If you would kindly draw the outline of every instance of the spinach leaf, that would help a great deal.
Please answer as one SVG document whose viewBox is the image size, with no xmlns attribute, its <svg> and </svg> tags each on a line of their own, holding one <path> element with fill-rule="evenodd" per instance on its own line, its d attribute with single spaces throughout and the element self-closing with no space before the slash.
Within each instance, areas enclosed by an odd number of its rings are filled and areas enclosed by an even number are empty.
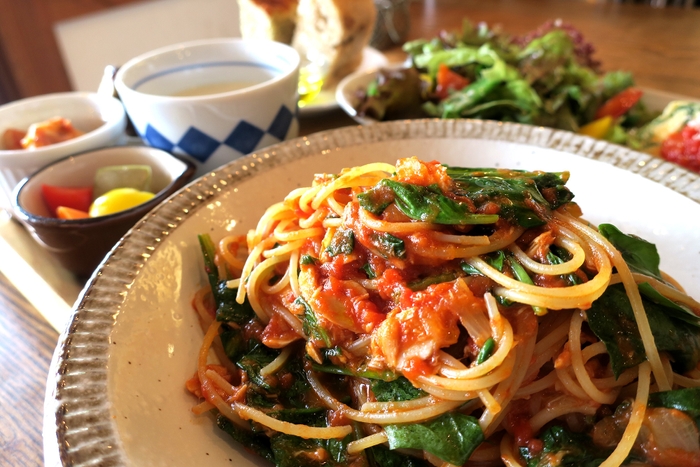
<svg viewBox="0 0 700 467">
<path fill-rule="evenodd" d="M 330 256 L 335 256 L 342 254 L 350 255 L 354 249 L 354 234 L 351 229 L 341 228 L 336 231 L 331 240 L 329 245 L 326 249 Z"/>
<path fill-rule="evenodd" d="M 274 455 L 270 445 L 270 439 L 264 434 L 258 434 L 240 427 L 222 415 L 218 415 L 216 419 L 217 426 L 222 430 L 231 436 L 234 440 L 243 445 L 245 449 L 256 454 L 270 462 L 274 462 Z"/>
<path fill-rule="evenodd" d="M 460 267 L 466 274 L 471 275 L 483 275 L 481 272 L 470 264 L 465 261 L 460 262 Z"/>
<path fill-rule="evenodd" d="M 236 301 L 237 289 L 229 288 L 226 281 L 220 281 L 216 288 L 215 298 L 217 303 L 216 317 L 217 321 L 226 322 L 233 322 L 239 325 L 243 325 L 250 321 L 255 315 L 251 305 L 246 297 L 243 304 L 240 304 Z"/>
<path fill-rule="evenodd" d="M 326 409 L 322 407 L 302 407 L 304 408 L 283 409 L 270 412 L 268 414 L 276 419 L 295 424 L 303 424 L 316 427 L 325 426 Z"/>
<path fill-rule="evenodd" d="M 393 425 L 384 426 L 388 437 L 390 449 L 418 449 L 427 451 L 445 461 L 457 465 L 463 465 L 469 458 L 472 453 L 484 439 L 484 435 L 476 418 L 459 413 L 447 413 L 433 420 L 419 424 Z"/>
<path fill-rule="evenodd" d="M 369 451 L 371 459 L 370 464 L 379 467 L 430 467 L 433 465 L 426 461 L 391 450 L 381 445 L 372 447 Z"/>
<path fill-rule="evenodd" d="M 310 255 L 306 254 L 302 255 L 301 255 L 299 263 L 302 265 L 313 265 L 318 263 L 319 261 L 318 259 Z"/>
<path fill-rule="evenodd" d="M 334 346 L 334 347 L 318 349 L 322 358 L 325 363 L 330 363 L 334 357 L 342 357 L 344 351 L 338 346 Z"/>
<path fill-rule="evenodd" d="M 498 251 L 490 253 L 481 257 L 486 262 L 492 267 L 502 273 L 505 262 L 506 257 L 504 252 L 502 250 L 498 250 Z M 475 268 L 465 261 L 460 262 L 460 268 L 469 275 L 483 275 L 479 270 Z"/>
<path fill-rule="evenodd" d="M 225 325 L 221 327 L 220 336 L 224 352 L 231 362 L 236 362 L 243 354 L 246 350 L 246 344 L 243 336 L 240 330 Z"/>
<path fill-rule="evenodd" d="M 511 269 L 516 280 L 529 285 L 534 285 L 534 283 L 523 266 L 515 259 L 514 259 L 510 254 L 507 258 L 508 263 Z M 532 306 L 535 315 L 540 316 L 547 314 L 547 309 L 543 307 L 539 306 Z"/>
<path fill-rule="evenodd" d="M 482 259 L 492 267 L 500 272 L 503 272 L 506 261 L 506 254 L 501 250 L 482 256 Z M 470 275 L 483 275 L 480 271 L 468 263 L 464 261 L 460 265 L 461 269 L 466 273 Z M 508 306 L 512 305 L 512 302 L 497 294 L 495 297 L 498 303 L 503 306 Z"/>
<path fill-rule="evenodd" d="M 380 256 L 387 258 L 398 258 L 402 259 L 406 257 L 406 253 L 405 244 L 403 240 L 392 235 L 386 232 L 372 232 L 369 237 L 370 242 Z"/>
<path fill-rule="evenodd" d="M 277 467 L 317 467 L 326 466 L 341 467 L 350 465 L 351 458 L 347 452 L 347 444 L 353 439 L 351 434 L 343 440 L 331 439 L 327 440 L 321 439 L 306 439 L 290 435 L 283 434 L 279 434 L 274 436 L 270 439 L 271 449 L 274 455 L 274 461 Z M 328 453 L 328 458 L 323 458 L 318 456 L 318 451 L 322 449 Z"/>
<path fill-rule="evenodd" d="M 420 291 L 426 289 L 428 286 L 441 283 L 448 282 L 455 280 L 457 276 L 454 272 L 446 272 L 448 273 L 439 274 L 412 281 L 407 284 L 408 288 L 415 292 L 416 291 Z M 462 263 L 470 267 L 472 267 L 467 263 Z"/>
<path fill-rule="evenodd" d="M 227 280 L 220 280 L 217 267 L 214 262 L 215 252 L 215 246 L 211 238 L 208 234 L 203 234 L 198 237 L 204 260 L 205 268 L 217 308 L 216 313 L 216 317 L 217 321 L 226 322 L 234 322 L 240 325 L 247 323 L 255 314 L 247 299 L 243 304 L 238 304 L 235 299 L 238 290 L 227 287 Z"/>
<path fill-rule="evenodd" d="M 409 380 L 402 376 L 392 381 L 372 380 L 370 384 L 371 389 L 378 402 L 400 401 L 404 401 L 416 399 L 425 396 L 425 392 L 415 387 Z"/>
<path fill-rule="evenodd" d="M 256 385 L 251 385 L 245 395 L 245 402 L 247 406 L 266 409 L 273 409 L 278 403 L 276 395 L 268 392 Z"/>
<path fill-rule="evenodd" d="M 219 427 L 228 433 L 246 448 L 278 466 L 283 467 L 310 466 L 335 466 L 340 467 L 348 465 L 353 460 L 347 453 L 347 443 L 354 438 L 351 434 L 343 440 L 333 439 L 329 440 L 311 439 L 305 439 L 291 435 L 277 434 L 270 437 L 262 433 L 258 434 L 255 430 L 248 431 L 237 426 L 224 417 L 220 415 L 217 420 Z M 326 409 L 321 407 L 301 407 L 280 409 L 267 412 L 270 416 L 283 421 L 317 427 L 326 426 Z M 323 449 L 329 456 L 325 459 L 316 455 Z"/>
<path fill-rule="evenodd" d="M 248 390 L 246 394 L 246 403 L 251 406 L 272 409 L 282 413 L 285 409 L 292 410 L 307 408 L 308 400 L 308 394 L 311 389 L 304 370 L 305 359 L 301 356 L 292 356 L 283 367 L 272 375 L 264 377 L 260 374 L 260 370 L 277 356 L 279 352 L 268 348 L 257 341 L 250 340 L 251 350 L 235 363 L 247 372 L 248 380 Z M 284 386 L 280 381 L 285 381 Z"/>
<path fill-rule="evenodd" d="M 632 308 L 623 285 L 617 284 L 609 287 L 603 295 L 595 301 L 587 312 L 588 324 L 597 337 L 604 342 L 610 358 L 613 371 L 617 378 L 626 369 L 636 366 L 645 360 L 646 356 Z M 684 372 L 696 367 L 700 359 L 700 335 L 695 327 L 684 322 L 673 318 L 667 312 L 668 308 L 659 305 L 643 298 L 643 303 L 657 348 L 670 354 L 676 371 Z"/>
<path fill-rule="evenodd" d="M 377 216 L 382 214 L 386 208 L 390 206 L 394 202 L 395 196 L 394 191 L 385 184 L 380 182 L 370 189 L 357 195 L 358 204 L 359 204 L 361 208 Z"/>
<path fill-rule="evenodd" d="M 552 245 L 549 252 L 547 254 L 547 259 L 549 263 L 555 265 L 564 263 L 566 257 L 566 260 L 569 260 L 571 256 L 565 249 L 557 247 Z M 581 279 L 574 273 L 571 273 L 564 276 L 570 285 L 576 285 L 581 283 Z"/>
<path fill-rule="evenodd" d="M 653 393 L 649 395 L 648 404 L 649 407 L 658 407 L 673 408 L 682 411 L 697 420 L 700 416 L 700 388 L 697 387 L 693 388 L 689 388 Z"/>
<path fill-rule="evenodd" d="M 641 238 L 624 234 L 616 226 L 609 224 L 600 224 L 599 229 L 600 233 L 614 245 L 620 252 L 628 265 L 632 271 L 647 275 L 655 278 L 664 282 L 659 269 L 660 259 L 657 249 L 655 245 Z"/>
<path fill-rule="evenodd" d="M 218 269 L 214 261 L 215 255 L 215 246 L 209 234 L 200 234 L 198 238 L 204 261 L 205 272 L 206 272 L 212 291 L 216 292 L 219 280 Z"/>
<path fill-rule="evenodd" d="M 226 322 L 233 322 L 240 325 L 247 323 L 255 314 L 247 299 L 241 305 L 236 302 L 237 289 L 227 288 L 227 280 L 219 280 L 218 268 L 214 262 L 215 254 L 215 246 L 209 234 L 200 234 L 198 238 L 203 256 L 206 271 L 216 306 L 216 317 L 217 321 Z"/>
<path fill-rule="evenodd" d="M 501 250 L 488 254 L 485 260 L 488 264 L 499 271 L 499 272 L 503 272 L 506 257 L 504 252 Z"/>
<path fill-rule="evenodd" d="M 370 263 L 366 263 L 359 269 L 362 269 L 370 280 L 373 279 L 377 278 L 376 272 L 375 272 Z"/>
<path fill-rule="evenodd" d="M 515 259 L 511 255 L 507 255 L 507 261 L 509 266 L 513 274 L 514 278 L 520 282 L 530 285 L 534 285 L 533 281 L 523 266 Z"/>
<path fill-rule="evenodd" d="M 526 447 L 520 447 L 520 453 L 527 463 L 527 467 L 536 467 L 554 465 L 547 459 L 561 459 L 556 465 L 560 467 L 597 467 L 608 457 L 610 451 L 604 450 L 594 445 L 591 438 L 585 434 L 573 433 L 560 426 L 551 426 L 540 436 L 544 446 L 541 452 L 532 452 Z"/>
<path fill-rule="evenodd" d="M 495 347 L 495 340 L 491 337 L 486 340 L 479 352 L 476 361 L 477 365 L 484 363 L 492 354 Z"/>
<path fill-rule="evenodd" d="M 516 224 L 527 228 L 545 224 L 550 216 L 552 210 L 573 200 L 573 195 L 565 185 L 569 176 L 568 172 L 557 173 L 539 172 L 533 172 L 487 168 L 464 168 L 447 166 L 447 173 L 456 183 L 455 194 L 468 197 L 475 205 L 477 210 L 487 203 L 496 203 L 499 207 L 499 215 Z"/>
<path fill-rule="evenodd" d="M 300 296 L 295 300 L 295 304 L 303 306 L 304 310 L 303 319 L 303 332 L 310 338 L 324 343 L 326 347 L 331 347 L 332 344 L 327 332 L 319 325 L 316 315 L 310 305 Z"/>
<path fill-rule="evenodd" d="M 488 254 L 482 257 L 483 260 L 492 267 L 502 273 L 506 264 L 510 265 L 510 259 L 508 258 L 503 250 L 499 250 Z M 481 271 L 477 273 L 481 275 Z"/>
<path fill-rule="evenodd" d="M 665 297 L 655 289 L 649 283 L 642 283 L 638 285 L 640 293 L 649 300 L 665 308 L 668 315 L 692 325 L 700 327 L 700 318 L 695 313 L 685 306 L 678 304 Z"/>
<path fill-rule="evenodd" d="M 436 185 L 427 187 L 394 181 L 389 179 L 383 179 L 380 183 L 392 189 L 395 194 L 395 206 L 403 213 L 412 219 L 440 224 L 455 225 L 494 224 L 498 219 L 498 215 L 478 214 L 471 213 L 467 205 L 456 201 L 444 195 Z"/>
<path fill-rule="evenodd" d="M 338 347 L 319 349 L 323 359 L 323 365 L 316 362 L 312 362 L 312 367 L 315 371 L 342 376 L 349 376 L 360 377 L 375 380 L 393 381 L 398 378 L 397 374 L 390 370 L 377 370 L 368 368 L 366 364 L 362 364 L 357 367 L 351 367 L 347 365 L 337 365 L 333 363 L 332 358 L 342 356 L 342 350 Z"/>
<path fill-rule="evenodd" d="M 274 360 L 278 356 L 280 352 L 269 348 L 259 341 L 251 340 L 249 343 L 249 352 L 237 361 L 236 365 L 247 373 L 249 381 L 267 391 L 272 391 L 277 392 L 278 388 L 270 384 L 270 381 L 260 374 L 260 370 Z"/>
<path fill-rule="evenodd" d="M 280 398 L 286 407 L 290 407 L 298 409 L 306 407 L 308 403 L 308 394 L 311 389 L 310 384 L 307 379 L 306 373 L 304 369 L 304 358 L 300 356 L 296 356 L 291 359 L 284 368 L 292 375 L 292 385 L 283 389 L 280 393 Z"/>
</svg>

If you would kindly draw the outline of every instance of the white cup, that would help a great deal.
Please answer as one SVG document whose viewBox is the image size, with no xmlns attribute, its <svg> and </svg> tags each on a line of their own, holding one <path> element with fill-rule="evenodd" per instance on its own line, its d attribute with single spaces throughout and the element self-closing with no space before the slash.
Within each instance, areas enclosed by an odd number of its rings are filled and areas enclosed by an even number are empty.
<svg viewBox="0 0 700 467">
<path fill-rule="evenodd" d="M 300 60 L 299 54 L 292 47 L 272 41 L 227 38 L 187 42 L 159 49 L 132 59 L 121 67 L 115 77 L 115 87 L 137 132 L 147 144 L 191 159 L 197 166 L 197 177 L 246 154 L 298 135 L 298 76 Z"/>
</svg>

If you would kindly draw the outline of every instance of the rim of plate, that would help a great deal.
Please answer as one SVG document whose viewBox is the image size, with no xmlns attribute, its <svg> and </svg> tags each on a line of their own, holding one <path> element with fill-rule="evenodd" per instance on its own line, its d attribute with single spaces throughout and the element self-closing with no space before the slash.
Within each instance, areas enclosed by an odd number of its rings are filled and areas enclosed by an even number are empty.
<svg viewBox="0 0 700 467">
<path fill-rule="evenodd" d="M 560 130 L 519 124 L 477 120 L 448 120 L 429 119 L 384 122 L 369 126 L 355 126 L 326 131 L 284 142 L 236 160 L 192 182 L 171 196 L 139 221 L 117 244 L 96 270 L 76 302 L 66 328 L 60 335 L 49 372 L 44 407 L 44 453 L 46 465 L 127 465 L 126 455 L 118 448 L 121 444 L 110 414 L 110 402 L 103 396 L 108 392 L 107 369 L 110 347 L 108 340 L 115 321 L 115 311 L 124 301 L 129 288 L 156 248 L 195 211 L 240 182 L 275 167 L 326 151 L 384 141 L 403 139 L 459 139 L 495 140 L 557 150 L 607 163 L 630 171 L 667 187 L 700 203 L 700 176 L 661 159 L 602 141 Z"/>
</svg>

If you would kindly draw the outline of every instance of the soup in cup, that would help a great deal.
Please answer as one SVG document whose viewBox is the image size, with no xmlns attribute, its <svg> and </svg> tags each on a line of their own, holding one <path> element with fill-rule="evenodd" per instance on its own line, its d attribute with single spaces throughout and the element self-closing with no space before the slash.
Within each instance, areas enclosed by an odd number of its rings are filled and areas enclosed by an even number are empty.
<svg viewBox="0 0 700 467">
<path fill-rule="evenodd" d="M 261 40 L 227 38 L 189 42 L 162 48 L 132 59 L 119 69 L 115 77 L 115 87 L 139 135 L 149 145 L 190 158 L 197 165 L 197 175 L 201 175 L 237 158 L 272 144 L 298 136 L 297 116 L 299 55 L 293 48 L 277 42 Z"/>
</svg>

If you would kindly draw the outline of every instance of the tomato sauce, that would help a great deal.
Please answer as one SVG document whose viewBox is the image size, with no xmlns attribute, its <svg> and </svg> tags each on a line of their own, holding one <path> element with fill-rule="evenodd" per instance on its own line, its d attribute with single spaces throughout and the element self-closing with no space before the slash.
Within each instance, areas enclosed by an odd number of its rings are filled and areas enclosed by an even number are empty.
<svg viewBox="0 0 700 467">
<path fill-rule="evenodd" d="M 535 438 L 535 435 L 530 423 L 529 401 L 525 400 L 516 400 L 511 403 L 511 408 L 506 417 L 504 423 L 508 432 L 510 432 L 514 438 L 516 446 L 521 447 L 527 447 L 531 454 L 536 455 L 541 452 L 544 447 L 542 441 Z"/>
<path fill-rule="evenodd" d="M 274 313 L 265 327 L 261 333 L 262 341 L 265 345 L 271 348 L 283 348 L 291 342 L 301 338 L 278 313 Z"/>
<path fill-rule="evenodd" d="M 421 375 L 435 374 L 438 364 L 438 355 L 440 350 L 456 343 L 459 339 L 458 310 L 464 311 L 473 308 L 483 310 L 484 305 L 483 300 L 474 296 L 468 287 L 460 287 L 457 281 L 431 285 L 423 291 L 413 292 L 402 283 L 400 275 L 389 269 L 381 282 L 385 294 L 389 291 L 394 294 L 399 293 L 393 297 L 398 301 L 397 306 L 382 324 L 373 339 L 373 350 L 385 357 L 389 365 L 399 369 L 408 379 L 414 379 Z"/>
<path fill-rule="evenodd" d="M 413 158 L 406 158 L 397 162 L 397 167 L 395 179 L 399 182 L 425 186 L 436 184 L 445 192 L 452 191 L 448 189 L 453 183 L 452 179 L 448 176 L 445 167 L 437 161 L 423 162 Z"/>
</svg>

